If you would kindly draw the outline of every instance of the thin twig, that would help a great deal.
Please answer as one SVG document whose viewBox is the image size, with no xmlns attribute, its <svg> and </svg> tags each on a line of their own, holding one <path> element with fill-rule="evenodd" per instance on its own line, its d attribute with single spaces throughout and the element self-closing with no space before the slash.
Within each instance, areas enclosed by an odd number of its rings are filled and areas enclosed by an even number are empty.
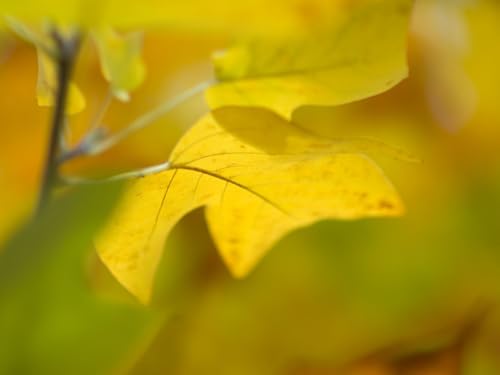
<svg viewBox="0 0 500 375">
<path fill-rule="evenodd" d="M 35 47 L 40 49 L 44 53 L 51 58 L 55 60 L 58 56 L 57 55 L 58 51 L 56 50 L 49 44 L 41 38 L 32 30 L 24 24 L 20 22 L 14 18 L 9 16 L 4 16 L 4 19 L 12 31 L 19 37 L 28 43 L 32 43 Z"/>
<path fill-rule="evenodd" d="M 65 176 L 61 177 L 62 182 L 71 185 L 80 185 L 97 184 L 131 179 L 135 178 L 139 178 L 154 174 L 168 170 L 171 166 L 171 163 L 167 161 L 167 162 L 133 171 L 127 172 L 104 178 L 100 179 L 91 179 L 79 177 L 69 176 Z"/>
<path fill-rule="evenodd" d="M 50 199 L 54 188 L 58 181 L 58 163 L 57 159 L 60 151 L 60 141 L 65 122 L 65 113 L 70 81 L 75 59 L 79 49 L 80 43 L 80 38 L 79 34 L 73 36 L 65 40 L 61 35 L 54 31 L 52 35 L 58 50 L 57 58 L 55 61 L 57 65 L 57 83 L 56 98 L 52 121 L 52 125 L 47 154 L 40 193 L 36 210 L 36 214 L 40 213 Z"/>
<path fill-rule="evenodd" d="M 113 100 L 113 92 L 110 86 L 103 101 L 101 104 L 92 121 L 88 130 L 88 132 L 92 132 L 102 125 L 103 120 Z"/>
<path fill-rule="evenodd" d="M 90 124 L 86 133 L 82 139 L 74 146 L 70 148 L 66 139 L 69 139 L 71 132 L 70 126 L 65 126 L 64 132 L 61 135 L 61 152 L 58 159 L 58 164 L 61 165 L 68 161 L 78 157 L 82 155 L 86 155 L 88 150 L 94 143 L 103 138 L 106 131 L 105 128 L 101 127 L 102 122 L 113 99 L 112 91 L 109 89 L 103 102 L 94 116 L 94 118 Z"/>
<path fill-rule="evenodd" d="M 86 151 L 86 154 L 91 155 L 99 154 L 113 147 L 131 134 L 148 126 L 187 100 L 211 86 L 214 83 L 211 81 L 205 81 L 187 90 L 156 108 L 142 115 L 120 131 L 112 135 L 105 139 L 95 143 Z"/>
<path fill-rule="evenodd" d="M 150 125 L 163 116 L 187 100 L 200 93 L 212 85 L 214 81 L 210 80 L 201 83 L 183 92 L 177 96 L 146 113 L 142 115 L 120 131 L 107 137 L 103 137 L 106 131 L 103 127 L 96 126 L 97 123 L 94 121 L 88 133 L 74 148 L 67 150 L 61 154 L 58 162 L 60 164 L 84 155 L 97 155 L 106 151 L 114 146 L 133 133 L 142 129 Z M 106 102 L 102 108 L 107 108 Z"/>
</svg>

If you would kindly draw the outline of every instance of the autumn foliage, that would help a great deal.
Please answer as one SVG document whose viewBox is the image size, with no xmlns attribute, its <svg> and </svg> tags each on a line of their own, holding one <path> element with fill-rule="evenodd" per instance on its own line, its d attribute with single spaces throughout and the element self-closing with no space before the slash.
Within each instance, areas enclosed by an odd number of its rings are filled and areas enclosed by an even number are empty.
<svg viewBox="0 0 500 375">
<path fill-rule="evenodd" d="M 266 1 L 186 0 L 181 2 L 50 0 L 0 1 L 0 79 L 5 90 L 0 99 L 3 126 L 0 172 L 0 243 L 0 374 L 162 374 L 467 374 L 496 374 L 500 369 L 495 341 L 500 335 L 496 309 L 499 240 L 496 228 L 498 213 L 500 115 L 496 101 L 500 55 L 485 41 L 498 31 L 499 6 L 494 0 L 448 3 L 432 0 L 287 0 Z"/>
</svg>

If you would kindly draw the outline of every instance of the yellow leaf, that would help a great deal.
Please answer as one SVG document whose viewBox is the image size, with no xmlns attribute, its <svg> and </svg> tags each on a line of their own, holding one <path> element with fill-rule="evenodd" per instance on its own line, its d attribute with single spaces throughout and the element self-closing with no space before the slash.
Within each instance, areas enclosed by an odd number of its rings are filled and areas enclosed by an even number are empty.
<svg viewBox="0 0 500 375">
<path fill-rule="evenodd" d="M 32 29 L 18 20 L 12 17 L 5 17 L 4 19 L 11 30 L 20 38 L 29 43 L 33 44 L 37 51 L 38 68 L 37 89 L 36 87 L 37 102 L 39 106 L 43 106 L 50 107 L 54 106 L 57 87 L 57 69 L 55 60 L 57 52 L 53 45 L 55 44 L 48 35 L 50 31 Z M 85 108 L 86 102 L 84 97 L 76 85 L 71 82 L 69 86 L 68 102 L 66 108 L 66 114 L 75 114 L 80 112 Z M 41 29 L 48 29 L 44 27 Z"/>
<path fill-rule="evenodd" d="M 0 14 L 8 14 L 29 22 L 39 22 L 45 18 L 62 25 L 75 24 L 87 27 L 106 25 L 123 28 L 163 27 L 200 32 L 220 32 L 243 35 L 286 35 L 300 33 L 328 22 L 340 4 L 347 2 L 347 0 L 250 0 L 243 1 L 223 0 L 192 0 L 174 1 L 144 0 L 140 1 L 132 0 L 26 0 L 20 1 L 0 0 Z"/>
<path fill-rule="evenodd" d="M 129 92 L 135 89 L 144 81 L 146 73 L 146 69 L 141 57 L 143 39 L 141 33 L 131 33 L 125 36 L 121 36 L 110 28 L 101 28 L 93 34 L 98 49 L 101 66 L 104 76 L 110 83 L 114 94 L 119 100 L 126 101 L 129 99 Z"/>
<path fill-rule="evenodd" d="M 57 88 L 57 71 L 56 64 L 52 58 L 46 55 L 46 53 L 37 47 L 38 65 L 37 94 L 37 101 L 39 106 L 43 106 L 50 107 L 54 106 L 55 100 L 55 95 Z M 80 112 L 85 108 L 86 102 L 84 96 L 75 84 L 71 82 L 69 87 L 68 100 L 66 107 L 66 113 L 72 115 Z"/>
<path fill-rule="evenodd" d="M 42 37 L 36 32 L 32 30 L 23 23 L 12 17 L 6 16 L 2 19 L 0 19 L 0 32 L 2 25 L 2 21 L 6 23 L 11 31 L 15 33 L 18 37 L 27 42 L 30 43 L 39 48 L 42 48 L 46 44 Z"/>
<path fill-rule="evenodd" d="M 372 157 L 384 156 L 396 160 L 413 163 L 420 162 L 420 159 L 404 150 L 369 137 L 351 136 L 331 137 L 316 133 L 319 124 L 299 123 L 294 120 L 289 121 L 269 110 L 256 107 L 235 107 L 228 106 L 212 111 L 219 125 L 244 142 L 252 145 L 270 154 L 289 153 L 306 153 L 311 151 L 317 153 L 322 151 L 327 153 L 356 152 Z M 321 122 L 320 126 L 327 126 Z M 274 130 L 269 133 L 269 129 Z M 261 136 L 266 133 L 266 137 Z"/>
<path fill-rule="evenodd" d="M 297 107 L 307 105 L 337 105 L 357 100 L 378 94 L 389 89 L 407 76 L 406 51 L 406 37 L 412 0 L 390 0 L 384 1 L 364 0 L 335 17 L 329 29 L 316 32 L 301 38 L 288 38 L 280 41 L 273 39 L 251 41 L 234 47 L 223 53 L 217 54 L 214 59 L 216 75 L 220 83 L 207 91 L 207 98 L 212 109 L 227 105 L 239 105 L 268 107 L 288 118 Z"/>
<path fill-rule="evenodd" d="M 396 191 L 376 164 L 354 147 L 351 151 L 345 144 L 317 139 L 272 113 L 267 123 L 244 124 L 232 128 L 240 134 L 252 134 L 253 144 L 245 142 L 219 125 L 215 118 L 222 115 L 216 113 L 202 118 L 180 141 L 169 159 L 171 165 L 168 170 L 141 178 L 131 185 L 108 225 L 96 241 L 97 250 L 104 262 L 123 285 L 144 303 L 150 299 L 155 272 L 161 257 L 167 236 L 173 227 L 184 215 L 198 207 L 205 206 L 207 222 L 215 242 L 225 263 L 236 277 L 244 277 L 274 244 L 289 231 L 323 219 L 350 219 L 379 216 L 395 216 L 404 213 L 403 205 Z M 269 147 L 269 139 L 277 147 Z"/>
</svg>

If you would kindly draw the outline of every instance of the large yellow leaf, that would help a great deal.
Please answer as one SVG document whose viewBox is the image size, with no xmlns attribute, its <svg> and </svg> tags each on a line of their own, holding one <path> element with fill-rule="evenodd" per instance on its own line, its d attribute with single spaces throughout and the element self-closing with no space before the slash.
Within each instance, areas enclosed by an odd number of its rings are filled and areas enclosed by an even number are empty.
<svg viewBox="0 0 500 375">
<path fill-rule="evenodd" d="M 243 1 L 223 0 L 186 0 L 180 1 L 146 0 L 139 1 L 129 0 L 26 0 L 20 1 L 0 0 L 0 13 L 13 15 L 27 21 L 37 22 L 46 18 L 62 24 L 77 24 L 87 27 L 109 25 L 124 28 L 163 27 L 197 31 L 229 32 L 239 34 L 260 34 L 287 35 L 291 33 L 300 33 L 328 22 L 338 5 L 347 2 L 346 0 L 247 0 Z"/>
<path fill-rule="evenodd" d="M 288 118 L 296 107 L 307 105 L 337 105 L 372 96 L 387 90 L 399 82 L 407 76 L 406 51 L 406 37 L 412 0 L 362 0 L 335 17 L 330 27 L 300 38 L 256 40 L 236 46 L 216 56 L 214 60 L 217 78 L 221 82 L 207 92 L 207 98 L 212 108 L 216 108 L 226 105 L 244 105 L 269 107 Z"/>
<path fill-rule="evenodd" d="M 226 119 L 236 114 L 224 112 L 233 109 L 223 109 L 201 119 L 180 141 L 170 157 L 170 166 L 168 170 L 141 178 L 131 185 L 107 227 L 97 240 L 96 245 L 102 259 L 121 283 L 141 300 L 147 302 L 150 297 L 154 276 L 168 235 L 174 225 L 186 214 L 197 207 L 205 206 L 208 225 L 222 257 L 232 273 L 237 277 L 244 277 L 273 244 L 289 231 L 323 219 L 352 219 L 364 217 L 400 215 L 404 209 L 398 194 L 379 168 L 362 152 L 357 144 L 324 140 L 311 135 L 276 115 L 255 108 L 254 124 L 249 122 L 238 125 Z M 217 123 L 216 117 L 224 118 L 225 128 Z M 249 143 L 240 140 L 249 137 Z"/>
</svg>

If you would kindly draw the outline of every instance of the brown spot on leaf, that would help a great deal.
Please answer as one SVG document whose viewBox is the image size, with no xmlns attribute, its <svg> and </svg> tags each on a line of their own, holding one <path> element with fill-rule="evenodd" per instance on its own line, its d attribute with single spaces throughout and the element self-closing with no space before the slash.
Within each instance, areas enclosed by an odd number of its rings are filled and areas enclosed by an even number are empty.
<svg viewBox="0 0 500 375">
<path fill-rule="evenodd" d="M 386 200 L 380 200 L 378 203 L 378 207 L 381 209 L 393 209 L 394 207 L 393 203 Z"/>
</svg>

